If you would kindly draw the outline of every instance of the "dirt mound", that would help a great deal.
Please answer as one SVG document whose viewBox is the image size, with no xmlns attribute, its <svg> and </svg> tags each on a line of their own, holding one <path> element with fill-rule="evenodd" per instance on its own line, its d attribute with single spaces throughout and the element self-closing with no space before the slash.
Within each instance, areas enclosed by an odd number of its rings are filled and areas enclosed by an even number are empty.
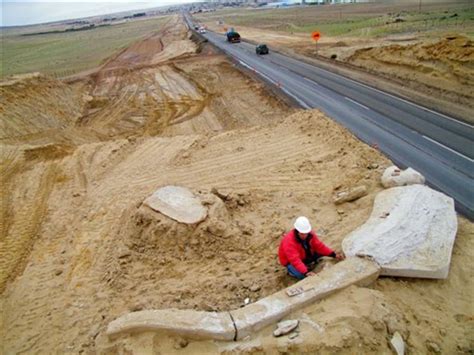
<svg viewBox="0 0 474 355">
<path fill-rule="evenodd" d="M 235 246 L 239 241 L 230 237 L 238 233 L 232 232 L 230 216 L 223 202 L 217 197 L 211 194 L 197 195 L 208 209 L 208 215 L 204 221 L 196 226 L 177 222 L 163 214 L 155 211 L 145 205 L 140 206 L 131 217 L 128 213 L 120 219 L 126 221 L 124 226 L 119 227 L 120 233 L 123 237 L 126 246 L 130 249 L 139 253 L 148 253 L 150 257 L 154 258 L 158 255 L 165 256 L 169 254 L 180 254 L 189 245 L 190 251 L 194 253 L 193 257 L 200 255 L 204 257 L 212 257 L 221 253 L 221 248 L 215 249 L 203 248 L 203 245 L 211 244 L 231 238 L 231 245 L 221 242 L 224 249 Z"/>
<path fill-rule="evenodd" d="M 168 60 L 190 55 L 195 53 L 197 49 L 196 44 L 189 40 L 189 35 L 185 24 L 180 17 L 175 15 L 170 17 L 163 27 L 156 33 L 150 35 L 140 41 L 134 43 L 118 54 L 110 59 L 101 69 L 101 73 L 111 70 L 124 68 L 128 70 L 159 64 Z"/>
<path fill-rule="evenodd" d="M 432 43 L 421 42 L 416 44 L 403 45 L 396 44 L 388 46 L 360 49 L 347 59 L 350 63 L 368 68 L 372 70 L 402 79 L 418 81 L 439 89 L 451 91 L 465 98 L 468 105 L 473 107 L 474 89 L 474 75 L 471 64 L 474 60 L 474 47 L 472 41 L 462 36 L 450 35 L 443 39 Z"/>
<path fill-rule="evenodd" d="M 27 76 L 4 82 L 0 86 L 0 122 L 1 126 L 0 140 L 4 142 L 22 142 L 28 137 L 28 142 L 32 143 L 32 138 L 43 135 L 47 132 L 57 131 L 74 124 L 81 116 L 84 102 L 82 98 L 82 85 L 69 85 L 57 80 L 43 76 Z"/>
<path fill-rule="evenodd" d="M 117 290 L 129 289 L 134 291 L 129 300 L 132 309 L 144 307 L 159 307 L 192 308 L 212 310 L 225 310 L 230 306 L 228 297 L 222 297 L 222 287 L 236 290 L 238 281 L 225 276 L 231 272 L 241 269 L 237 256 L 246 253 L 245 249 L 252 244 L 247 233 L 243 232 L 222 200 L 211 193 L 202 193 L 198 195 L 208 209 L 208 217 L 197 225 L 188 225 L 177 222 L 160 213 L 155 211 L 144 205 L 127 209 L 120 219 L 123 223 L 117 227 L 117 240 L 111 245 L 111 249 L 107 254 L 111 256 L 106 262 L 109 270 L 110 286 Z M 149 290 L 142 281 L 151 277 L 159 281 L 159 286 L 150 300 Z M 176 289 L 176 278 L 189 279 Z M 238 307 L 244 299 L 237 299 L 233 305 Z M 219 265 L 218 270 L 210 268 L 210 264 Z M 193 276 L 194 280 L 184 275 L 187 273 Z M 213 273 L 222 277 L 212 277 Z M 144 298 L 152 302 L 147 304 Z M 196 278 L 196 273 L 201 275 Z"/>
</svg>

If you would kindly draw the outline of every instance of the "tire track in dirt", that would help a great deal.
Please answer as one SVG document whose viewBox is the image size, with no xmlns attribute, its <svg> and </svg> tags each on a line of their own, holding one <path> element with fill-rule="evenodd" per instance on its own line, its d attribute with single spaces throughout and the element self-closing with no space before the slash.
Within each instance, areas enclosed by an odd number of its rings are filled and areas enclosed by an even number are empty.
<svg viewBox="0 0 474 355">
<path fill-rule="evenodd" d="M 255 150 L 235 151 L 241 145 L 246 145 L 246 142 L 241 142 L 238 135 L 231 136 L 227 143 L 221 139 L 207 143 L 211 148 L 202 148 L 205 152 L 205 158 L 194 157 L 194 161 L 182 166 L 169 166 L 164 160 L 148 161 L 139 160 L 136 156 L 129 156 L 122 166 L 117 166 L 113 173 L 114 183 L 100 191 L 113 196 L 124 190 L 129 181 L 134 181 L 133 188 L 142 191 L 150 186 L 159 186 L 166 183 L 180 184 L 186 186 L 198 188 L 220 187 L 228 185 L 241 189 L 251 189 L 255 188 L 265 190 L 288 189 L 287 181 L 298 190 L 308 190 L 308 185 L 317 182 L 317 176 L 312 177 L 307 174 L 295 173 L 280 173 L 268 175 L 268 171 L 286 165 L 288 161 L 295 166 L 312 157 L 318 157 L 318 150 L 317 145 L 309 144 L 294 144 L 298 139 L 297 133 L 286 135 L 278 141 L 273 140 L 261 144 Z M 152 144 L 147 142 L 137 150 L 143 157 L 150 156 L 153 150 L 161 152 L 165 143 L 167 152 L 163 156 L 171 157 L 179 151 L 185 149 L 177 138 L 164 141 L 158 137 Z M 261 141 L 266 137 L 264 132 L 251 135 L 250 141 Z M 160 174 L 152 174 L 153 170 L 160 171 Z"/>
<path fill-rule="evenodd" d="M 0 204 L 0 242 L 1 244 L 8 234 L 12 223 L 11 192 L 13 182 L 12 178 L 22 170 L 23 170 L 20 154 L 17 150 L 6 152 L 6 157 L 2 157 L 0 170 L 1 174 Z"/>
<path fill-rule="evenodd" d="M 132 71 L 126 66 L 97 72 L 85 86 L 79 97 L 83 102 L 82 119 L 72 126 L 49 132 L 58 135 L 64 144 L 71 138 L 75 149 L 69 155 L 53 162 L 29 160 L 31 171 L 13 173 L 10 181 L 21 181 L 13 192 L 11 204 L 16 203 L 8 238 L 9 254 L 0 254 L 1 259 L 14 259 L 17 249 L 23 249 L 22 259 L 14 266 L 16 275 L 25 270 L 3 293 L 4 302 L 10 307 L 5 313 L 6 326 L 2 336 L 7 353 L 36 352 L 78 352 L 90 343 L 93 350 L 95 336 L 104 329 L 111 316 L 129 309 L 129 299 L 121 298 L 121 291 L 140 299 L 133 289 L 116 290 L 111 288 L 108 280 L 109 270 L 117 265 L 115 259 L 108 265 L 105 253 L 118 246 L 117 233 L 125 211 L 136 205 L 159 185 L 184 182 L 199 190 L 201 182 L 227 185 L 239 177 L 239 165 L 249 165 L 249 172 L 259 169 L 259 159 L 253 159 L 251 150 L 226 165 L 218 158 L 214 164 L 212 155 L 230 157 L 237 145 L 230 152 L 221 140 L 215 146 L 212 136 L 224 128 L 248 126 L 248 121 L 258 125 L 262 120 L 259 115 L 271 110 L 275 102 L 265 101 L 263 109 L 258 103 L 261 99 L 259 91 L 247 90 L 248 78 L 219 66 L 225 59 L 219 56 L 194 56 L 190 65 L 181 55 L 195 45 L 187 42 L 187 35 L 181 24 L 174 23 L 154 37 L 161 46 L 170 47 L 161 55 L 152 58 L 159 63 L 133 67 Z M 249 100 L 248 104 L 236 103 L 228 105 L 228 115 L 221 116 L 214 99 L 222 94 L 219 85 L 225 85 L 225 100 Z M 185 274 L 180 265 L 176 272 L 156 273 L 168 281 Z M 151 289 L 157 285 L 148 272 L 138 273 L 136 277 L 147 277 L 142 283 Z M 277 105 L 272 118 L 284 116 L 288 110 Z M 48 133 L 41 132 L 34 140 L 47 145 Z M 148 61 L 147 46 L 142 43 L 137 49 Z M 184 70 L 172 62 L 175 49 Z M 194 262 L 195 267 L 206 268 L 207 259 Z M 236 99 L 233 90 L 236 86 L 244 96 Z M 231 112 L 242 107 L 247 111 L 241 113 Z M 149 137 L 158 134 L 167 135 L 158 139 Z M 204 276 L 209 279 L 212 272 L 210 268 Z M 15 247 L 13 240 L 22 244 L 22 248 Z M 212 140 L 212 152 L 206 145 Z M 137 177 L 144 180 L 140 183 L 134 183 Z M 240 139 L 239 135 L 233 135 L 233 141 Z"/>
<path fill-rule="evenodd" d="M 193 86 L 194 89 L 197 89 L 198 94 L 198 98 L 186 97 L 182 96 L 180 100 L 184 103 L 189 102 L 189 106 L 187 110 L 185 110 L 186 114 L 183 113 L 179 118 L 172 121 L 172 124 L 178 124 L 192 119 L 201 114 L 205 108 L 209 105 L 215 94 L 210 93 L 208 89 L 202 84 L 197 80 L 173 63 L 171 63 L 170 66 L 173 70 L 173 71 L 177 73 Z M 183 91 L 186 92 L 186 91 L 183 87 Z"/>
<path fill-rule="evenodd" d="M 60 298 L 63 291 L 62 277 L 55 276 L 54 271 L 49 264 L 54 261 L 50 260 L 39 268 L 29 270 L 28 278 L 38 280 L 26 293 L 21 294 L 15 293 L 22 299 L 16 301 L 17 312 L 13 314 L 9 311 L 4 317 L 8 321 L 7 330 L 8 328 L 7 337 L 3 339 L 11 347 L 5 353 L 28 353 L 34 348 L 39 346 L 43 349 L 52 349 L 54 343 L 58 343 L 63 338 L 62 334 L 65 326 L 67 317 L 60 309 L 60 305 L 54 302 Z M 45 329 L 53 330 L 48 337 L 44 337 L 41 331 L 47 330 Z M 14 337 L 10 334 L 15 334 Z"/>
<path fill-rule="evenodd" d="M 40 180 L 35 192 L 31 199 L 23 200 L 21 205 L 17 213 L 13 214 L 9 234 L 5 236 L 0 245 L 0 293 L 4 290 L 8 281 L 13 279 L 23 271 L 35 240 L 38 237 L 42 222 L 47 212 L 47 200 L 53 188 L 57 169 L 57 163 L 51 163 L 46 165 L 41 173 Z"/>
<path fill-rule="evenodd" d="M 84 192 L 87 190 L 87 184 L 88 186 L 87 178 L 84 172 L 84 166 L 82 162 L 82 157 L 79 156 L 76 161 L 76 179 L 81 190 Z"/>
</svg>

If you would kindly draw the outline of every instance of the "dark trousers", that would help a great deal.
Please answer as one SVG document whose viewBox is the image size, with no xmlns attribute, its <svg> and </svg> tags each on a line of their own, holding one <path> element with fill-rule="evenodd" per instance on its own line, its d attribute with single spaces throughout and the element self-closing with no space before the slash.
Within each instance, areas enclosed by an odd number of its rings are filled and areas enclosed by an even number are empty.
<svg viewBox="0 0 474 355">
<path fill-rule="evenodd" d="M 322 256 L 318 254 L 314 253 L 312 258 L 303 260 L 303 263 L 307 266 L 308 270 L 309 271 L 313 270 L 316 266 L 319 260 Z M 286 266 L 289 275 L 298 279 L 299 280 L 304 279 L 306 276 L 298 271 L 293 265 L 289 264 Z"/>
</svg>

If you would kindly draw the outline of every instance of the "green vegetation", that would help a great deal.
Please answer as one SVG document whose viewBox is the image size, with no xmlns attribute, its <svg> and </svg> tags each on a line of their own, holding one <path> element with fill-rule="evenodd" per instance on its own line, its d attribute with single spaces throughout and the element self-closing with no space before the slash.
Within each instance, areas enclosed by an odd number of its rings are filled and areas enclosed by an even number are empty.
<svg viewBox="0 0 474 355">
<path fill-rule="evenodd" d="M 371 4 L 357 5 L 295 7 L 280 9 L 237 10 L 233 9 L 220 11 L 208 14 L 194 15 L 201 21 L 222 21 L 228 25 L 253 27 L 270 30 L 297 33 L 308 33 L 317 30 L 328 36 L 352 36 L 375 37 L 393 34 L 435 30 L 448 31 L 452 30 L 469 34 L 474 30 L 474 7 L 464 4 L 454 4 L 443 8 L 439 5 L 425 6 L 427 10 L 419 12 L 417 6 L 383 6 Z"/>
<path fill-rule="evenodd" d="M 58 77 L 66 76 L 96 67 L 114 53 L 126 47 L 138 39 L 147 34 L 158 31 L 167 18 L 161 17 L 147 20 L 138 20 L 110 26 L 99 27 L 88 31 L 73 31 L 61 33 L 40 34 L 33 36 L 21 36 L 25 31 L 24 27 L 20 31 L 13 29 L 1 29 L 2 43 L 0 47 L 0 59 L 1 57 L 0 74 L 2 78 L 8 75 L 38 71 Z"/>
</svg>

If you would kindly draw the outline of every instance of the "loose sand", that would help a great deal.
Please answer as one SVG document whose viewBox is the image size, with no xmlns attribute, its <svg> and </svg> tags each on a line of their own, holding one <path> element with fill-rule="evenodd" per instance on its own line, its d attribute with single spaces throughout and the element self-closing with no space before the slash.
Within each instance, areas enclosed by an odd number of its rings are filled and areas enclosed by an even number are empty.
<svg viewBox="0 0 474 355">
<path fill-rule="evenodd" d="M 269 94 L 266 88 L 237 71 L 224 57 L 205 45 L 198 55 L 182 23 L 173 16 L 159 35 L 144 39 L 162 44 L 134 45 L 105 64 L 95 75 L 67 83 L 40 76 L 21 77 L 1 86 L 1 148 L 2 190 L 0 262 L 2 353 L 187 353 L 338 352 L 389 353 L 388 339 L 397 330 L 405 337 L 412 353 L 424 353 L 437 346 L 445 353 L 467 353 L 473 349 L 472 256 L 474 237 L 472 224 L 461 217 L 449 279 L 442 281 L 383 278 L 371 289 L 352 287 L 291 316 L 302 320 L 298 338 L 272 338 L 270 327 L 239 343 L 196 342 L 163 334 L 141 334 L 111 341 L 104 335 L 107 323 L 124 313 L 139 309 L 173 308 L 205 310 L 227 310 L 241 306 L 247 297 L 254 301 L 294 282 L 277 263 L 277 249 L 282 233 L 290 228 L 295 216 L 307 215 L 326 244 L 339 249 L 343 237 L 367 219 L 376 193 L 381 190 L 380 175 L 391 162 L 318 111 L 295 111 Z M 187 187 L 202 197 L 209 208 L 209 218 L 194 228 L 178 224 L 142 205 L 143 200 L 161 186 L 172 184 Z M 365 184 L 370 194 L 354 202 L 336 206 L 332 199 L 337 190 Z M 178 48 L 174 60 L 169 51 L 158 60 L 167 47 Z"/>
</svg>

